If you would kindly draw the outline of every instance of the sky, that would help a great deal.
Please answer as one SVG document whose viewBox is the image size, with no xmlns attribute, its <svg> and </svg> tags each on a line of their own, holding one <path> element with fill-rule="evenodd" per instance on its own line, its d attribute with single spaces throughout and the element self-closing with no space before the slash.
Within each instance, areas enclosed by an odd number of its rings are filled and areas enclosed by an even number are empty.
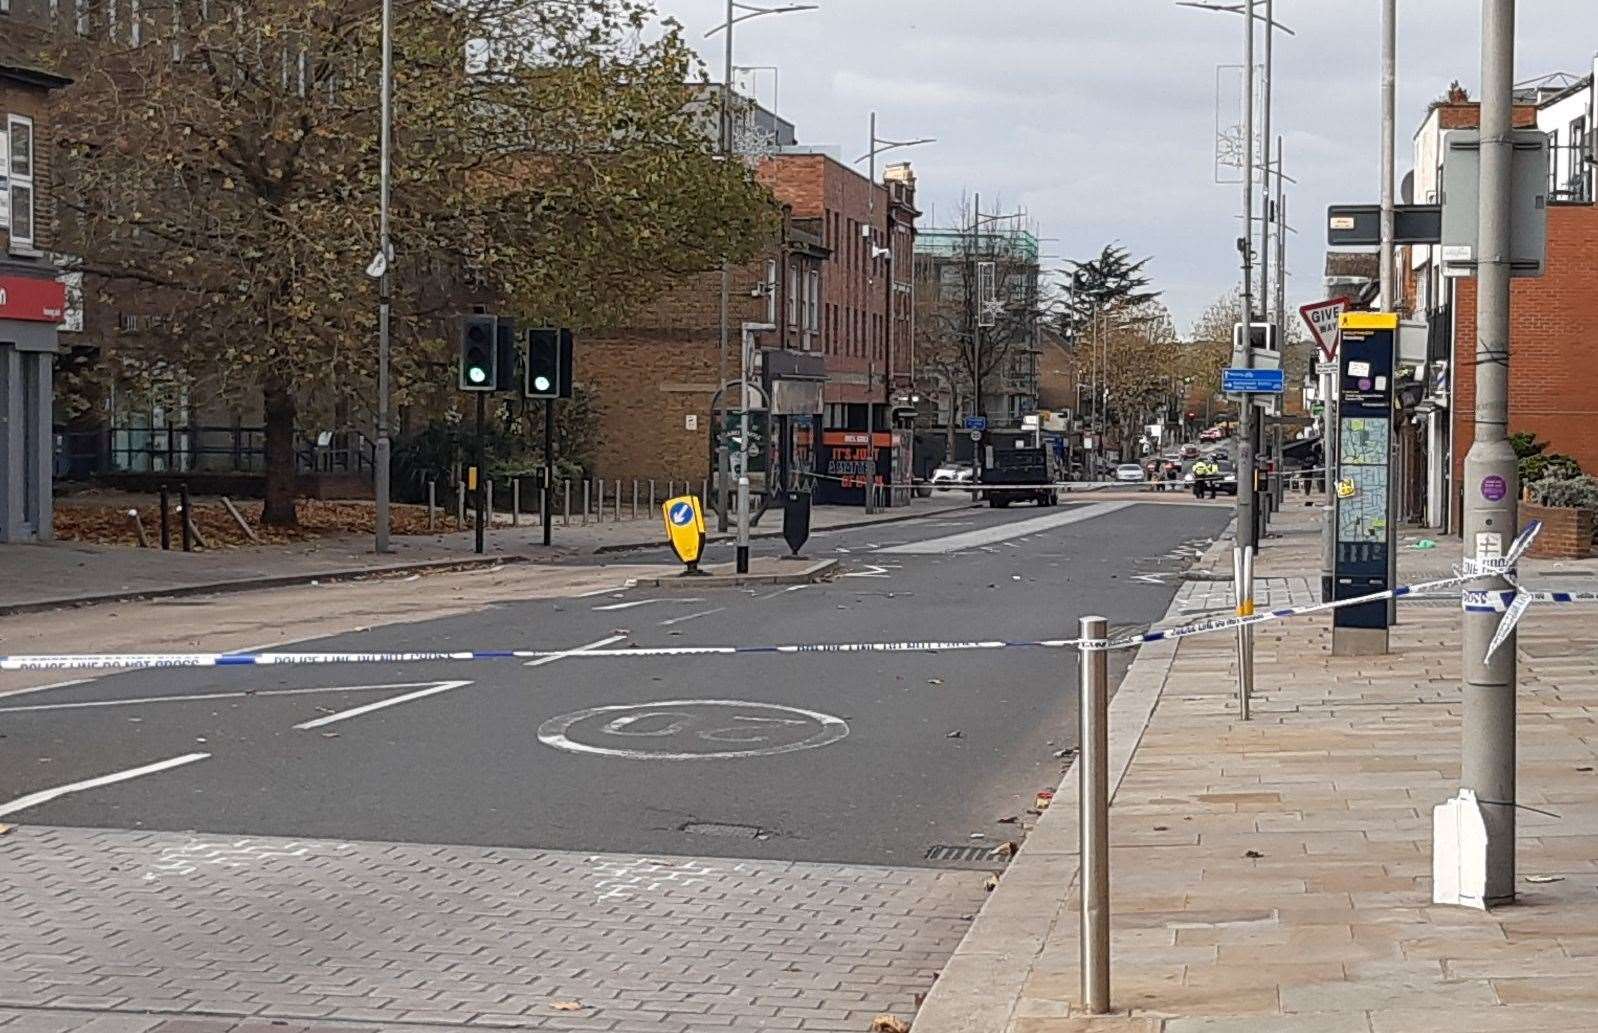
<svg viewBox="0 0 1598 1033">
<path fill-rule="evenodd" d="M 1241 279 L 1235 241 L 1241 224 L 1241 187 L 1215 183 L 1217 65 L 1232 64 L 1231 97 L 1238 95 L 1243 36 L 1240 16 L 1178 7 L 1170 0 L 809 0 L 820 10 L 757 18 L 736 27 L 734 61 L 738 66 L 776 66 L 777 106 L 805 144 L 839 144 L 850 161 L 867 149 L 869 112 L 877 111 L 880 138 L 936 137 L 937 142 L 881 158 L 912 160 L 917 171 L 924 227 L 953 222 L 963 199 L 980 192 L 984 212 L 1027 210 L 1055 268 L 1117 241 L 1137 256 L 1153 256 L 1148 269 L 1184 333 L 1207 305 Z M 1283 136 L 1289 185 L 1288 310 L 1320 298 L 1326 206 L 1336 203 L 1376 203 L 1380 184 L 1380 0 L 1276 0 L 1276 19 L 1297 35 L 1276 35 L 1273 134 Z M 1457 77 L 1475 98 L 1480 77 L 1479 4 L 1473 0 L 1398 0 L 1398 178 L 1410 168 L 1411 140 L 1430 102 Z M 1598 0 L 1520 0 L 1516 80 L 1561 70 L 1587 74 L 1598 42 Z M 703 35 L 725 17 L 723 0 L 656 0 L 661 14 L 677 18 L 703 55 L 713 78 L 721 79 L 722 38 Z M 774 77 L 757 72 L 757 96 L 770 105 Z M 1233 101 L 1223 121 L 1237 123 Z"/>
</svg>

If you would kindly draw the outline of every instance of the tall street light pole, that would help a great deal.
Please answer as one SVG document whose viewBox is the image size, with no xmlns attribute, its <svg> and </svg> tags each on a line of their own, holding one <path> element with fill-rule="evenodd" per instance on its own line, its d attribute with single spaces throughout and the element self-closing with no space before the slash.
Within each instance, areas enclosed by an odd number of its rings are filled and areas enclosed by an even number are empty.
<svg viewBox="0 0 1598 1033">
<path fill-rule="evenodd" d="M 390 552 L 390 363 L 391 249 L 390 228 L 392 86 L 392 0 L 383 0 L 381 14 L 380 159 L 380 201 L 379 254 L 368 271 L 375 272 L 379 279 L 378 397 L 374 459 L 375 526 L 374 547 L 377 554 Z"/>
<path fill-rule="evenodd" d="M 1394 226 L 1395 216 L 1396 50 L 1396 0 L 1383 0 L 1382 19 L 1380 236 L 1379 272 L 1380 312 L 1392 312 L 1396 306 Z M 1398 492 L 1393 488 L 1399 480 L 1392 475 L 1398 450 L 1399 436 L 1395 430 L 1389 437 L 1390 445 L 1387 508 L 1386 516 L 1389 535 L 1387 574 L 1389 585 L 1396 585 L 1397 562 L 1396 538 L 1392 533 L 1399 515 Z M 1390 626 L 1397 623 L 1398 604 L 1395 599 L 1387 602 L 1387 621 Z"/>
<path fill-rule="evenodd" d="M 1500 554 L 1516 533 L 1519 487 L 1516 459 L 1507 437 L 1510 342 L 1510 209 L 1512 194 L 1512 132 L 1515 0 L 1482 0 L 1482 98 L 1481 102 L 1477 332 L 1475 363 L 1476 402 L 1473 441 L 1464 463 L 1464 550 L 1466 562 Z M 1515 897 L 1516 781 L 1516 636 L 1512 633 L 1489 660 L 1484 658 L 1500 619 L 1496 613 L 1463 613 L 1463 653 L 1462 786 L 1476 792 L 1486 830 L 1484 903 L 1507 903 Z M 1512 586 L 1496 571 L 1466 586 L 1467 590 L 1504 592 Z"/>
<path fill-rule="evenodd" d="M 874 212 L 877 187 L 876 172 L 876 158 L 879 153 L 936 142 L 934 138 L 923 138 L 901 141 L 882 139 L 877 136 L 877 113 L 872 111 L 869 120 L 869 146 L 867 154 L 856 160 L 856 165 L 861 160 L 868 160 L 868 227 L 874 227 Z M 875 421 L 874 412 L 877 400 L 875 389 L 875 352 L 868 348 L 866 427 L 868 447 L 872 456 L 872 472 L 868 474 L 865 496 L 865 506 L 867 514 L 875 513 L 874 485 L 875 481 Z M 883 338 L 885 358 L 890 374 L 892 361 L 893 286 L 894 274 L 893 268 L 891 198 L 888 211 L 885 256 L 887 266 Z M 877 256 L 874 245 L 871 253 L 874 261 Z"/>
<path fill-rule="evenodd" d="M 729 318 L 731 283 L 731 268 L 724 257 L 720 266 L 718 381 L 719 412 L 713 413 L 717 446 L 717 530 L 724 532 L 728 529 L 729 496 L 732 488 L 730 474 L 730 453 L 725 440 L 725 387 L 728 378 Z M 718 130 L 718 148 L 725 162 L 734 160 L 733 121 L 732 117 L 733 27 L 737 24 L 757 17 L 817 9 L 814 4 L 796 4 L 773 8 L 763 8 L 727 0 L 724 21 L 704 34 L 709 38 L 724 31 L 724 72 L 719 99 Z"/>
</svg>

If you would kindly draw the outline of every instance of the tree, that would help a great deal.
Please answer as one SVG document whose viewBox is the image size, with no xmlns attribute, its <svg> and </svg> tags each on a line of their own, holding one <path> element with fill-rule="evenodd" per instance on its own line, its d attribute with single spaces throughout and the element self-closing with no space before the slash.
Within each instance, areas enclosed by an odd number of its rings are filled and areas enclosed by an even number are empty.
<svg viewBox="0 0 1598 1033">
<path fill-rule="evenodd" d="M 1104 246 L 1099 254 L 1087 260 L 1068 260 L 1063 309 L 1059 320 L 1061 333 L 1069 341 L 1075 341 L 1081 334 L 1091 333 L 1096 321 L 1111 309 L 1137 307 L 1156 301 L 1163 292 L 1143 290 L 1150 285 L 1150 278 L 1144 271 L 1152 256 L 1134 261 L 1126 247 L 1112 243 Z"/>
<path fill-rule="evenodd" d="M 1053 302 L 1041 291 L 1035 239 L 1025 228 L 1010 224 L 989 224 L 972 231 L 960 230 L 946 235 L 954 242 L 946 251 L 918 253 L 915 327 L 917 382 L 932 384 L 949 399 L 951 416 L 982 411 L 982 399 L 975 397 L 980 382 L 983 396 L 998 388 L 1014 357 L 1035 342 L 1038 321 L 1046 316 Z M 957 224 L 967 226 L 973 221 L 969 204 L 962 204 Z M 992 264 L 991 286 L 983 268 Z"/>
<path fill-rule="evenodd" d="M 78 255 L 93 296 L 131 318 L 107 347 L 108 368 L 161 381 L 202 385 L 231 400 L 259 390 L 266 420 L 266 523 L 293 524 L 295 415 L 306 402 L 334 397 L 365 420 L 374 412 L 376 282 L 362 273 L 377 249 L 378 13 L 368 0 L 253 0 L 249 7 L 169 5 L 182 22 L 144 15 L 138 41 L 72 36 L 61 43 L 60 63 L 75 76 L 57 120 L 66 167 L 61 197 L 63 250 Z M 693 101 L 697 64 L 674 22 L 655 25 L 648 0 L 456 0 L 395 0 L 394 397 L 401 404 L 439 379 L 451 352 L 449 317 L 475 301 L 532 320 L 579 326 L 610 322 L 681 275 L 752 256 L 776 226 L 776 207 L 744 163 L 718 161 Z"/>
</svg>

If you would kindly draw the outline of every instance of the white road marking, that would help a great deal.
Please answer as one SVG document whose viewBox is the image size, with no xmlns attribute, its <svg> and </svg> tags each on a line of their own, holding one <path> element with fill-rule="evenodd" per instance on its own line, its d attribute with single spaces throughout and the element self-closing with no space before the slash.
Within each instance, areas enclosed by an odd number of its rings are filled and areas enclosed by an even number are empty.
<svg viewBox="0 0 1598 1033">
<path fill-rule="evenodd" d="M 377 685 L 333 686 L 279 690 L 241 691 L 184 695 L 173 695 L 16 706 L 0 707 L 0 713 L 16 713 L 99 708 L 133 705 L 176 702 L 207 701 L 236 698 L 290 696 L 345 692 L 380 691 L 432 686 L 440 683 L 437 681 Z"/>
<path fill-rule="evenodd" d="M 1161 575 L 1137 575 L 1131 579 L 1135 581 L 1157 585 L 1165 585 Z"/>
<path fill-rule="evenodd" d="M 717 608 L 698 612 L 674 618 L 666 619 L 658 622 L 659 626 L 667 627 L 686 622 L 701 617 L 715 614 L 724 611 L 727 607 L 719 607 Z"/>
<path fill-rule="evenodd" d="M 574 598 L 591 598 L 614 593 L 621 590 L 618 588 L 604 588 L 579 594 Z"/>
<path fill-rule="evenodd" d="M 209 758 L 210 753 L 191 753 L 146 765 L 36 792 L 0 805 L 0 818 L 56 799 L 66 795 L 120 782 L 178 767 Z"/>
<path fill-rule="evenodd" d="M 469 680 L 454 680 L 434 683 L 430 687 L 325 716 L 293 726 L 297 730 L 310 730 L 404 703 L 450 691 L 471 684 Z"/>
<path fill-rule="evenodd" d="M 625 610 L 665 602 L 681 603 L 704 602 L 703 598 L 683 597 L 679 598 L 652 598 L 592 607 L 595 612 L 603 612 Z"/>
<path fill-rule="evenodd" d="M 772 756 L 827 746 L 848 736 L 850 726 L 840 717 L 796 707 L 740 700 L 692 699 L 593 707 L 549 719 L 538 728 L 538 741 L 561 751 L 635 760 L 693 761 Z M 596 745 L 574 739 L 566 734 L 578 723 L 602 717 L 612 717 L 600 731 L 627 738 L 670 739 L 681 735 L 689 740 L 744 744 L 747 748 L 701 752 L 674 750 L 670 743 L 661 743 L 657 749 Z M 771 735 L 747 726 L 813 726 L 815 731 L 799 740 L 770 744 Z M 733 709 L 729 719 L 746 723 L 738 727 L 725 726 L 701 729 L 684 736 L 694 726 L 728 720 L 714 712 Z M 736 713 L 741 709 L 791 715 L 784 718 Z M 644 720 L 657 722 L 639 730 L 630 729 Z M 672 721 L 662 728 L 658 722 L 669 717 Z M 683 713 L 689 708 L 712 713 Z"/>
<path fill-rule="evenodd" d="M 0 699 L 85 684 L 93 680 L 89 678 L 80 678 L 37 686 L 4 691 L 0 691 Z"/>
<path fill-rule="evenodd" d="M 883 566 L 872 564 L 866 564 L 871 569 L 848 573 L 841 576 L 848 578 L 853 578 L 857 577 L 866 578 L 887 578 L 892 576 L 887 568 Z"/>
<path fill-rule="evenodd" d="M 573 654 L 601 648 L 623 640 L 629 636 L 622 634 L 616 634 L 563 652 L 542 657 L 526 662 L 523 666 L 528 668 L 543 666 L 565 658 Z"/>
<path fill-rule="evenodd" d="M 882 554 L 914 554 L 925 555 L 946 554 L 974 547 L 986 550 L 989 545 L 1097 518 L 1137 504 L 1129 501 L 1096 503 L 1015 522 L 993 525 L 962 533 L 883 549 Z"/>
</svg>

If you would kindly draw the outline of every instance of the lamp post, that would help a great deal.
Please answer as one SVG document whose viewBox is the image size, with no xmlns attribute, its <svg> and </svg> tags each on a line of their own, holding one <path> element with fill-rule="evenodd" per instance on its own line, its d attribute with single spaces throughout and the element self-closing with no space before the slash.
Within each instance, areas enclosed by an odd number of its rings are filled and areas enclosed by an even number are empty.
<svg viewBox="0 0 1598 1033">
<path fill-rule="evenodd" d="M 883 139 L 877 136 L 877 116 L 874 110 L 870 115 L 869 148 L 867 153 L 856 159 L 856 164 L 863 160 L 869 161 L 868 182 L 868 208 L 867 233 L 874 227 L 874 212 L 876 192 L 876 158 L 879 153 L 936 142 L 933 137 L 899 141 Z M 872 246 L 871 259 L 883 258 L 887 264 L 883 339 L 886 370 L 885 381 L 891 378 L 892 360 L 893 289 L 894 281 L 892 238 L 893 224 L 891 202 L 886 217 L 885 247 Z M 868 448 L 872 457 L 865 493 L 865 507 L 867 515 L 875 513 L 874 491 L 876 458 L 874 412 L 876 403 L 874 350 L 868 349 L 866 424 Z"/>
<path fill-rule="evenodd" d="M 724 31 L 724 74 L 720 92 L 718 120 L 718 147 L 724 160 L 731 161 L 734 153 L 731 105 L 733 62 L 733 25 L 767 15 L 777 15 L 817 9 L 815 4 L 792 4 L 774 8 L 760 7 L 727 0 L 725 20 L 704 34 L 706 39 Z M 725 440 L 725 401 L 718 412 L 713 414 L 717 444 L 717 530 L 725 532 L 728 527 L 728 506 L 731 487 L 729 473 L 729 452 Z M 724 257 L 720 265 L 719 335 L 718 383 L 726 384 L 728 371 L 729 321 L 731 270 Z"/>
<path fill-rule="evenodd" d="M 390 368 L 391 248 L 390 229 L 392 91 L 392 0 L 383 0 L 381 12 L 380 158 L 379 251 L 366 272 L 379 280 L 379 329 L 376 440 L 374 450 L 374 550 L 378 553 L 390 552 Z"/>
</svg>

